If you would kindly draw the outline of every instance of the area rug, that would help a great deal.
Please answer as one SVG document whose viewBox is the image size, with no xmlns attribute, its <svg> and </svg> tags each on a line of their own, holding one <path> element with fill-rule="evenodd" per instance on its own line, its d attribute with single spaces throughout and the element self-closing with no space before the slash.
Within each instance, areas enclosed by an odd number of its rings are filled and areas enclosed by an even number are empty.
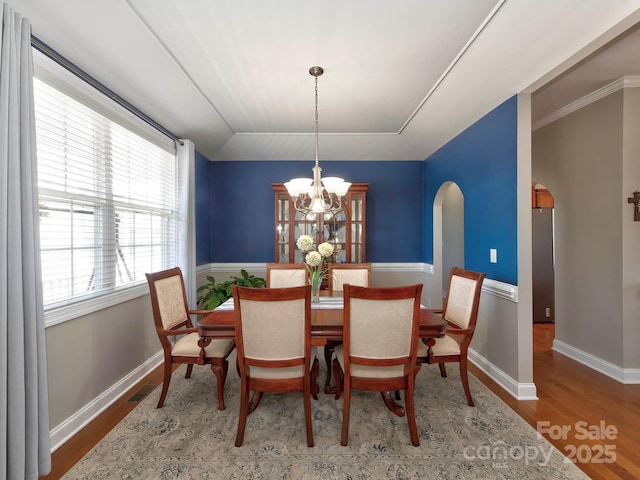
<svg viewBox="0 0 640 480">
<path fill-rule="evenodd" d="M 185 366 L 175 371 L 163 409 L 156 409 L 160 387 L 152 392 L 94 448 L 65 475 L 64 479 L 332 479 L 581 479 L 589 478 L 472 375 L 469 380 L 476 407 L 467 406 L 456 364 L 449 366 L 447 379 L 440 377 L 437 366 L 425 365 L 418 375 L 416 391 L 416 414 L 421 446 L 415 447 L 411 445 L 406 419 L 394 415 L 385 407 L 379 393 L 353 392 L 348 447 L 342 447 L 340 442 L 343 401 L 322 393 L 312 404 L 315 447 L 306 447 L 302 398 L 300 393 L 266 394 L 257 410 L 248 417 L 243 447 L 234 447 L 239 407 L 239 380 L 235 370 L 230 369 L 225 389 L 226 410 L 218 411 L 215 396 L 216 380 L 209 368 L 196 366 L 190 379 L 184 379 Z M 319 381 L 324 379 L 322 368 Z"/>
</svg>

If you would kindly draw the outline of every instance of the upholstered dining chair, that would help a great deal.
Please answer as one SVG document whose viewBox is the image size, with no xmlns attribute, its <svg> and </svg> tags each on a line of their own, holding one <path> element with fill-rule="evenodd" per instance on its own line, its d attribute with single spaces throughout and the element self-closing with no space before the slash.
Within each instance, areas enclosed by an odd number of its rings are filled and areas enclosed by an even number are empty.
<svg viewBox="0 0 640 480">
<path fill-rule="evenodd" d="M 335 347 L 335 358 L 333 362 L 334 374 L 336 381 L 336 399 L 344 389 L 344 401 L 341 445 L 346 446 L 348 442 L 351 390 L 378 391 L 384 397 L 390 391 L 404 390 L 405 408 L 395 413 L 401 416 L 406 414 L 412 445 L 420 446 L 415 416 L 414 397 L 415 378 L 421 366 L 417 362 L 417 352 L 419 337 L 420 301 L 423 284 L 409 286 L 378 288 L 370 288 L 345 285 L 344 298 L 343 343 Z"/>
<path fill-rule="evenodd" d="M 436 339 L 431 347 L 420 341 L 418 351 L 418 362 L 431 364 L 438 363 L 440 371 L 442 377 L 447 377 L 445 363 L 450 362 L 459 363 L 460 373 L 464 391 L 469 406 L 474 406 L 468 380 L 468 363 L 467 352 L 472 339 L 476 324 L 482 284 L 486 274 L 453 267 L 450 272 L 442 315 L 447 322 L 447 333 L 445 337 Z"/>
<path fill-rule="evenodd" d="M 371 285 L 371 263 L 368 262 L 364 263 L 328 263 L 328 269 L 329 273 L 328 282 L 329 295 L 336 295 L 343 291 L 344 284 L 348 284 L 358 286 L 367 287 Z"/>
<path fill-rule="evenodd" d="M 178 266 L 167 270 L 146 274 L 149 287 L 155 325 L 164 353 L 164 362 L 163 385 L 157 408 L 161 408 L 167 395 L 174 364 L 187 364 L 185 377 L 190 378 L 194 364 L 209 365 L 217 380 L 217 397 L 219 410 L 224 410 L 224 386 L 228 369 L 228 363 L 227 358 L 235 346 L 235 339 L 213 339 L 203 348 L 199 346 L 199 334 L 192 321 L 191 315 L 205 314 L 211 312 L 207 310 L 189 310 L 187 301 L 182 273 Z"/>
<path fill-rule="evenodd" d="M 308 284 L 308 272 L 304 263 L 266 263 L 267 281 L 267 288 L 283 288 L 297 286 L 303 286 Z"/>
<path fill-rule="evenodd" d="M 319 368 L 316 356 L 316 347 L 311 345 L 311 285 L 297 287 L 253 289 L 234 285 L 233 290 L 235 317 L 235 329 L 239 370 L 241 379 L 239 420 L 235 445 L 239 447 L 243 442 L 247 418 L 257 407 L 264 392 L 279 392 L 302 391 L 307 441 L 309 447 L 314 446 L 311 411 L 311 396 L 317 399 L 318 388 L 316 382 Z M 249 400 L 249 392 L 253 392 L 253 396 Z"/>
<path fill-rule="evenodd" d="M 332 296 L 342 293 L 344 284 L 348 284 L 356 286 L 367 287 L 371 286 L 371 263 L 368 262 L 364 263 L 350 263 L 346 264 L 336 263 L 329 263 L 328 268 L 328 285 L 329 295 Z M 325 382 L 325 393 L 332 393 L 331 380 L 331 363 L 333 354 L 335 347 L 341 343 L 341 341 L 328 339 L 324 347 L 324 354 L 327 371 Z"/>
</svg>

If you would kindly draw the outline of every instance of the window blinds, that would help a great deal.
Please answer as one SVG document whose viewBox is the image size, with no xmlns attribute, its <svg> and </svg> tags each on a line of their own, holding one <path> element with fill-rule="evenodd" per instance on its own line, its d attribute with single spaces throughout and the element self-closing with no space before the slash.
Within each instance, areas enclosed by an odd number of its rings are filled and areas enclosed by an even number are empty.
<svg viewBox="0 0 640 480">
<path fill-rule="evenodd" d="M 176 211 L 176 154 L 166 150 L 38 79 L 34 80 L 39 189 L 42 270 L 45 309 L 110 292 L 145 281 L 145 273 L 174 266 L 176 261 L 177 216 Z"/>
</svg>

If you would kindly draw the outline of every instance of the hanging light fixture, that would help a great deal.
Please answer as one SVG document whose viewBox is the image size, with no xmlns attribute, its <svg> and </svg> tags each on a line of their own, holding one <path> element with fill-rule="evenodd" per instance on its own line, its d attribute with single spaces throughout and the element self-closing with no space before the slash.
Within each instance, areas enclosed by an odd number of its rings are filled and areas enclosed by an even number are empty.
<svg viewBox="0 0 640 480">
<path fill-rule="evenodd" d="M 309 69 L 309 73 L 315 78 L 315 163 L 313 170 L 313 178 L 295 178 L 284 184 L 293 201 L 295 209 L 306 215 L 310 213 L 330 213 L 334 215 L 343 209 L 343 200 L 351 184 L 338 177 L 329 177 L 321 178 L 321 170 L 318 159 L 318 77 L 325 73 L 321 66 L 314 66 Z"/>
</svg>

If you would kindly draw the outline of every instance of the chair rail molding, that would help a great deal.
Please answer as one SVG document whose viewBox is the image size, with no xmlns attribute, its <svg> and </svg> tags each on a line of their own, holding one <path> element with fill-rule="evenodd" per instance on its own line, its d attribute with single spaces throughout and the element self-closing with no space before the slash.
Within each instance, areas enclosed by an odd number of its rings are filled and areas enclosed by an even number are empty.
<svg viewBox="0 0 640 480">
<path fill-rule="evenodd" d="M 210 263 L 197 266 L 196 271 L 196 276 L 204 276 L 214 272 L 238 274 L 242 268 L 251 273 L 260 272 L 266 272 L 266 262 L 264 263 Z M 434 275 L 434 269 L 432 264 L 413 262 L 411 263 L 372 263 L 372 273 L 379 272 L 392 272 L 399 273 L 403 272 L 412 273 L 423 273 L 427 275 Z M 485 278 L 482 288 L 483 293 L 495 296 L 516 303 L 518 302 L 518 287 L 514 285 L 487 278 Z"/>
</svg>

